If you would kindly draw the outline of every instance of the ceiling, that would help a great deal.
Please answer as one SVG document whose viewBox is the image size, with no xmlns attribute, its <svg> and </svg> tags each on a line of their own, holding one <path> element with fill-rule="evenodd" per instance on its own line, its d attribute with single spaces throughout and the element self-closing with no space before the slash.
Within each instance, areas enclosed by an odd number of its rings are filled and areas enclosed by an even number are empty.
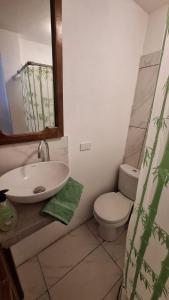
<svg viewBox="0 0 169 300">
<path fill-rule="evenodd" d="M 50 0 L 6 0 L 0 0 L 0 28 L 15 32 L 20 34 L 23 38 L 34 41 L 47 44 L 51 44 L 51 39 L 50 16 Z M 169 0 L 135 0 L 146 12 L 151 12 L 156 9 L 157 9 L 163 5 L 169 3 Z"/>
<path fill-rule="evenodd" d="M 137 2 L 143 9 L 149 13 L 159 8 L 165 4 L 169 4 L 169 0 L 135 0 L 135 2 Z"/>
<path fill-rule="evenodd" d="M 18 33 L 24 38 L 30 40 L 40 42 L 40 43 L 51 44 L 51 40 L 50 17 L 50 0 L 9 0 L 0 0 L 0 28 Z"/>
</svg>

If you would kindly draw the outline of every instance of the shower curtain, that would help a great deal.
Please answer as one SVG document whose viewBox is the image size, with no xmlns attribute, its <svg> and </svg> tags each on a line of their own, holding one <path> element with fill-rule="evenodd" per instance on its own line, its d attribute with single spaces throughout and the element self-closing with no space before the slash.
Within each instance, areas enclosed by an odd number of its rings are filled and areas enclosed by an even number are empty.
<svg viewBox="0 0 169 300">
<path fill-rule="evenodd" d="M 151 117 L 149 127 L 144 159 L 139 180 L 137 195 L 132 216 L 129 225 L 127 239 L 125 263 L 122 295 L 127 298 L 120 297 L 123 299 L 153 300 L 162 299 L 169 299 L 169 16 L 168 14 L 164 41 L 162 51 L 162 57 L 160 65 L 160 69 Z"/>
<path fill-rule="evenodd" d="M 47 127 L 55 127 L 54 107 L 53 86 L 53 75 L 51 66 L 46 66 L 27 64 L 25 68 L 21 72 L 21 77 L 23 96 L 25 116 L 25 120 L 28 132 L 33 132 L 40 131 Z"/>
</svg>

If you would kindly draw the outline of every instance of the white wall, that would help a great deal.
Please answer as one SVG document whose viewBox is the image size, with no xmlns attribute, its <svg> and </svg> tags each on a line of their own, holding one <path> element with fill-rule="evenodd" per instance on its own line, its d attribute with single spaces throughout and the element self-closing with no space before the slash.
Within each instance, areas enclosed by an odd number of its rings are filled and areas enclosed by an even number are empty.
<svg viewBox="0 0 169 300">
<path fill-rule="evenodd" d="M 139 62 L 142 50 L 148 18 L 148 16 L 135 2 L 128 0 L 108 0 L 104 1 L 100 0 L 63 0 L 63 74 L 64 96 L 64 113 L 65 133 L 69 138 L 69 148 L 70 162 L 73 176 L 82 182 L 85 187 L 82 199 L 81 206 L 85 214 L 91 213 L 92 203 L 98 195 L 104 192 L 113 190 L 117 170 L 123 159 L 131 108 L 133 100 L 138 70 Z M 92 150 L 87 152 L 79 152 L 80 141 L 92 141 Z"/>
<path fill-rule="evenodd" d="M 28 61 L 32 61 L 34 62 L 52 65 L 52 47 L 51 45 L 43 44 L 32 41 L 27 40 L 20 38 L 19 41 L 20 46 L 21 60 L 22 64 L 24 64 Z"/>
<path fill-rule="evenodd" d="M 99 194 L 113 190 L 118 168 L 123 159 L 131 108 L 133 100 L 140 57 L 142 53 L 143 45 L 148 19 L 148 15 L 132 0 L 71 0 L 63 0 L 63 71 L 65 135 L 69 136 L 69 154 L 72 176 L 81 182 L 84 186 L 84 191 L 80 204 L 70 225 L 66 227 L 57 222 L 47 227 L 21 242 L 13 248 L 17 264 L 32 255 L 62 234 L 81 223 L 92 215 L 93 202 Z M 80 141 L 92 141 L 92 150 L 85 152 L 79 152 Z M 11 152 L 11 148 L 5 147 L 7 157 Z M 12 167 L 19 164 L 18 158 L 16 164 L 12 162 Z M 15 150 L 20 146 L 15 145 Z M 2 163 L 0 157 L 0 169 Z"/>
<path fill-rule="evenodd" d="M 6 82 L 11 79 L 11 75 L 12 77 L 16 72 L 19 67 L 20 69 L 21 64 L 20 59 L 20 53 L 18 39 L 18 34 L 5 30 L 0 29 L 0 50 L 4 68 L 4 73 Z"/>
<path fill-rule="evenodd" d="M 19 34 L 9 31 L 1 29 L 0 30 L 0 51 L 2 58 L 4 69 L 4 73 L 6 82 L 8 82 L 11 78 L 13 76 L 16 74 L 17 70 L 21 68 L 23 64 L 24 64 L 28 61 L 32 61 L 47 64 L 52 64 L 52 49 L 50 45 L 43 44 L 32 41 L 27 40 L 20 38 Z"/>
<path fill-rule="evenodd" d="M 162 46 L 163 39 L 164 35 L 166 20 L 167 15 L 168 5 L 165 5 L 158 9 L 152 12 L 149 16 L 148 26 L 145 40 L 143 50 L 143 55 L 144 55 L 155 52 L 161 50 Z"/>
<path fill-rule="evenodd" d="M 9 110 L 9 105 L 6 90 L 6 86 L 5 82 L 4 73 L 1 56 L 1 53 L 0 55 L 0 129 L 4 132 L 10 133 L 11 135 L 12 131 L 11 122 L 11 118 Z"/>
<path fill-rule="evenodd" d="M 12 32 L 5 30 L 0 29 L 0 51 L 2 59 L 3 67 L 4 71 L 4 75 L 6 83 L 7 94 L 11 116 L 13 131 L 13 132 L 18 133 L 20 132 L 20 128 L 26 129 L 24 118 L 24 114 L 22 98 L 22 91 L 20 82 L 18 80 L 16 81 L 12 79 L 12 77 L 21 66 L 20 53 L 19 39 L 19 35 L 13 32 Z"/>
</svg>

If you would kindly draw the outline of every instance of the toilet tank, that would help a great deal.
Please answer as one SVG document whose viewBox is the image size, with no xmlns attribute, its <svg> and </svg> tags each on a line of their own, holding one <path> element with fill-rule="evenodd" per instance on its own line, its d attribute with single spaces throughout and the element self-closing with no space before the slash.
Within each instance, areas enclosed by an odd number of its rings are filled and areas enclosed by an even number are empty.
<svg viewBox="0 0 169 300">
<path fill-rule="evenodd" d="M 118 188 L 121 193 L 122 194 L 128 198 L 134 201 L 136 197 L 137 186 L 138 184 L 139 174 L 139 170 L 129 165 L 125 164 L 123 164 L 122 166 L 121 164 L 119 171 L 119 175 Z"/>
</svg>

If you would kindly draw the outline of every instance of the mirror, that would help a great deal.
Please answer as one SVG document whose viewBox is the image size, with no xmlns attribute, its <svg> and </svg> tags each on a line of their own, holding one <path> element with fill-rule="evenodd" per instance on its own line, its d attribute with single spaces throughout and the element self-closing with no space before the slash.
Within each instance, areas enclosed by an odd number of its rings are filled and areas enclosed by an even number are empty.
<svg viewBox="0 0 169 300">
<path fill-rule="evenodd" d="M 62 115 L 62 91 L 61 34 L 61 0 L 11 0 L 0 0 L 0 129 L 2 137 L 0 141 L 5 140 L 5 135 L 10 143 L 9 137 L 15 137 L 15 142 L 19 141 L 23 141 L 25 136 L 30 140 L 41 139 L 44 132 L 44 138 L 61 136 L 63 134 Z M 58 63 L 60 67 L 57 67 Z"/>
</svg>

